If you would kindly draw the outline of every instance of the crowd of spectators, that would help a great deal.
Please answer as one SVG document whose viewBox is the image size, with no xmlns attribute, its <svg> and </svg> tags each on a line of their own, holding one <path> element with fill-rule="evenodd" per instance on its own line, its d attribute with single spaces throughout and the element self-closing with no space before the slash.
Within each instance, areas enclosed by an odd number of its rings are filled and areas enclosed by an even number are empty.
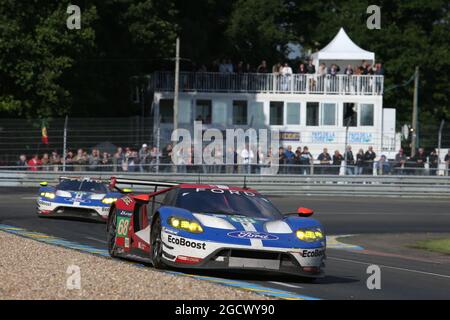
<svg viewBox="0 0 450 320">
<path fill-rule="evenodd" d="M 315 66 L 312 59 L 307 59 L 304 61 L 300 61 L 297 65 L 293 67 L 287 62 L 282 63 L 280 62 L 273 64 L 271 68 L 269 66 L 266 60 L 262 60 L 257 66 L 252 66 L 249 62 L 239 61 L 233 63 L 231 59 L 224 58 L 224 59 L 213 61 L 209 66 L 202 64 L 199 68 L 195 63 L 191 69 L 185 71 L 204 72 L 231 73 L 271 73 L 283 75 L 295 74 L 307 74 L 330 75 L 344 74 L 345 75 L 384 75 L 384 68 L 381 62 L 370 64 L 368 61 L 364 60 L 359 65 L 353 66 L 349 63 L 343 71 L 337 64 L 332 64 L 328 66 L 323 61 L 319 66 Z"/>
<path fill-rule="evenodd" d="M 221 160 L 209 165 L 200 165 L 194 164 L 194 146 L 187 150 L 180 149 L 176 155 L 172 155 L 173 151 L 172 143 L 167 145 L 160 151 L 156 146 L 149 148 L 147 144 L 143 144 L 139 150 L 128 147 L 124 148 L 119 147 L 112 154 L 95 148 L 89 152 L 83 149 L 78 149 L 75 153 L 69 149 L 66 153 L 65 166 L 67 171 L 148 172 L 210 173 L 259 173 L 262 167 L 269 167 L 274 161 L 273 154 L 270 148 L 267 152 L 250 148 L 248 144 L 241 150 L 227 150 L 233 160 L 231 164 L 226 164 L 227 155 L 213 154 L 215 158 Z M 292 146 L 280 147 L 278 151 L 279 174 L 324 174 L 339 175 L 344 170 L 346 175 L 373 175 L 375 170 L 378 175 L 421 175 L 425 174 L 436 175 L 439 168 L 439 159 L 436 149 L 426 154 L 423 148 L 419 148 L 414 157 L 408 157 L 401 148 L 393 159 L 388 159 L 384 154 L 378 157 L 371 146 L 366 150 L 360 149 L 354 153 L 350 145 L 344 152 L 337 150 L 331 153 L 325 147 L 320 154 L 313 156 L 307 146 L 297 148 L 293 150 Z M 55 151 L 40 156 L 36 154 L 28 158 L 23 153 L 15 165 L 18 170 L 41 171 L 62 171 L 63 157 Z M 450 166 L 450 149 L 443 159 L 449 169 Z M 343 165 L 346 160 L 345 168 Z"/>
</svg>

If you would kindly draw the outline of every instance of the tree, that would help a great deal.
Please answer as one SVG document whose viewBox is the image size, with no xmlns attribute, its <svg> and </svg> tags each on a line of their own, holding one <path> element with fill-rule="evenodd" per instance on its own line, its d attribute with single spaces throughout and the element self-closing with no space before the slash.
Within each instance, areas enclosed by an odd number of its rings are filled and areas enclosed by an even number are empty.
<svg viewBox="0 0 450 320">
<path fill-rule="evenodd" d="M 94 33 L 90 25 L 95 21 L 96 15 L 95 7 L 86 7 L 83 13 L 83 26 L 81 30 L 73 31 L 67 29 L 66 20 L 68 16 L 66 12 L 67 6 L 58 1 L 38 2 L 19 2 L 12 0 L 5 0 L 0 3 L 0 61 L 0 77 L 2 84 L 0 91 L 0 112 L 6 111 L 14 115 L 33 117 L 45 117 L 64 114 L 70 107 L 70 92 L 61 83 L 63 74 L 68 73 L 82 53 L 94 46 Z"/>
</svg>

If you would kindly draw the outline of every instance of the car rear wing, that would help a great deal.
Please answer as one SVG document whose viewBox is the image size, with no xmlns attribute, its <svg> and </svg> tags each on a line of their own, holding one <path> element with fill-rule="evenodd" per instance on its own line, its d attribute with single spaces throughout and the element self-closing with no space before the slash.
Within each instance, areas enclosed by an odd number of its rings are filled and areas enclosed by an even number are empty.
<svg viewBox="0 0 450 320">
<path fill-rule="evenodd" d="M 147 180 L 135 179 L 121 178 L 111 177 L 110 183 L 110 187 L 119 191 L 125 193 L 125 191 L 117 187 L 117 184 L 139 185 L 142 186 L 151 186 L 155 187 L 154 192 L 156 192 L 159 186 L 160 187 L 164 187 L 168 190 L 179 185 L 179 183 L 175 182 L 169 182 L 155 181 Z"/>
</svg>

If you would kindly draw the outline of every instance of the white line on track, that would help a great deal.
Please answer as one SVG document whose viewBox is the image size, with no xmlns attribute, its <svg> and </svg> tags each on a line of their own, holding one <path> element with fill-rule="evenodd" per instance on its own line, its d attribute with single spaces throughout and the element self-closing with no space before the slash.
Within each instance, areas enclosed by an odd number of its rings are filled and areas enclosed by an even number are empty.
<svg viewBox="0 0 450 320">
<path fill-rule="evenodd" d="M 92 237 L 86 237 L 86 239 L 87 239 L 99 242 L 105 244 L 108 242 L 103 240 L 102 240 Z"/>
<path fill-rule="evenodd" d="M 439 277 L 446 278 L 450 279 L 450 275 L 446 275 L 433 273 L 410 269 L 397 267 L 390 266 L 373 263 L 370 263 L 364 262 L 348 259 L 337 258 L 328 256 L 327 259 L 336 260 L 338 261 L 349 262 L 366 265 L 370 265 L 375 264 L 379 266 L 380 267 L 386 268 L 403 271 L 427 275 Z"/>
<path fill-rule="evenodd" d="M 271 283 L 283 286 L 295 288 L 303 288 L 303 287 L 296 285 L 294 285 L 286 283 L 273 281 L 268 281 Z"/>
</svg>

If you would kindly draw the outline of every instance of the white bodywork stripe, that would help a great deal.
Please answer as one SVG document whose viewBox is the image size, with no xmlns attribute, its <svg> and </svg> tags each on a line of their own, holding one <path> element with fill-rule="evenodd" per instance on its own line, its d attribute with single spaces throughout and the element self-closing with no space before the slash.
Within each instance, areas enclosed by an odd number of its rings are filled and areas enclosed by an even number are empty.
<svg viewBox="0 0 450 320">
<path fill-rule="evenodd" d="M 258 239 L 250 239 L 251 244 L 252 248 L 260 249 L 264 247 L 263 246 L 262 240 Z M 257 231 L 253 224 L 248 222 L 241 222 L 242 225 L 245 231 L 250 231 L 257 232 Z"/>
<path fill-rule="evenodd" d="M 149 224 L 146 228 L 135 233 L 136 237 L 137 236 L 148 244 L 150 244 L 150 226 Z"/>
</svg>

